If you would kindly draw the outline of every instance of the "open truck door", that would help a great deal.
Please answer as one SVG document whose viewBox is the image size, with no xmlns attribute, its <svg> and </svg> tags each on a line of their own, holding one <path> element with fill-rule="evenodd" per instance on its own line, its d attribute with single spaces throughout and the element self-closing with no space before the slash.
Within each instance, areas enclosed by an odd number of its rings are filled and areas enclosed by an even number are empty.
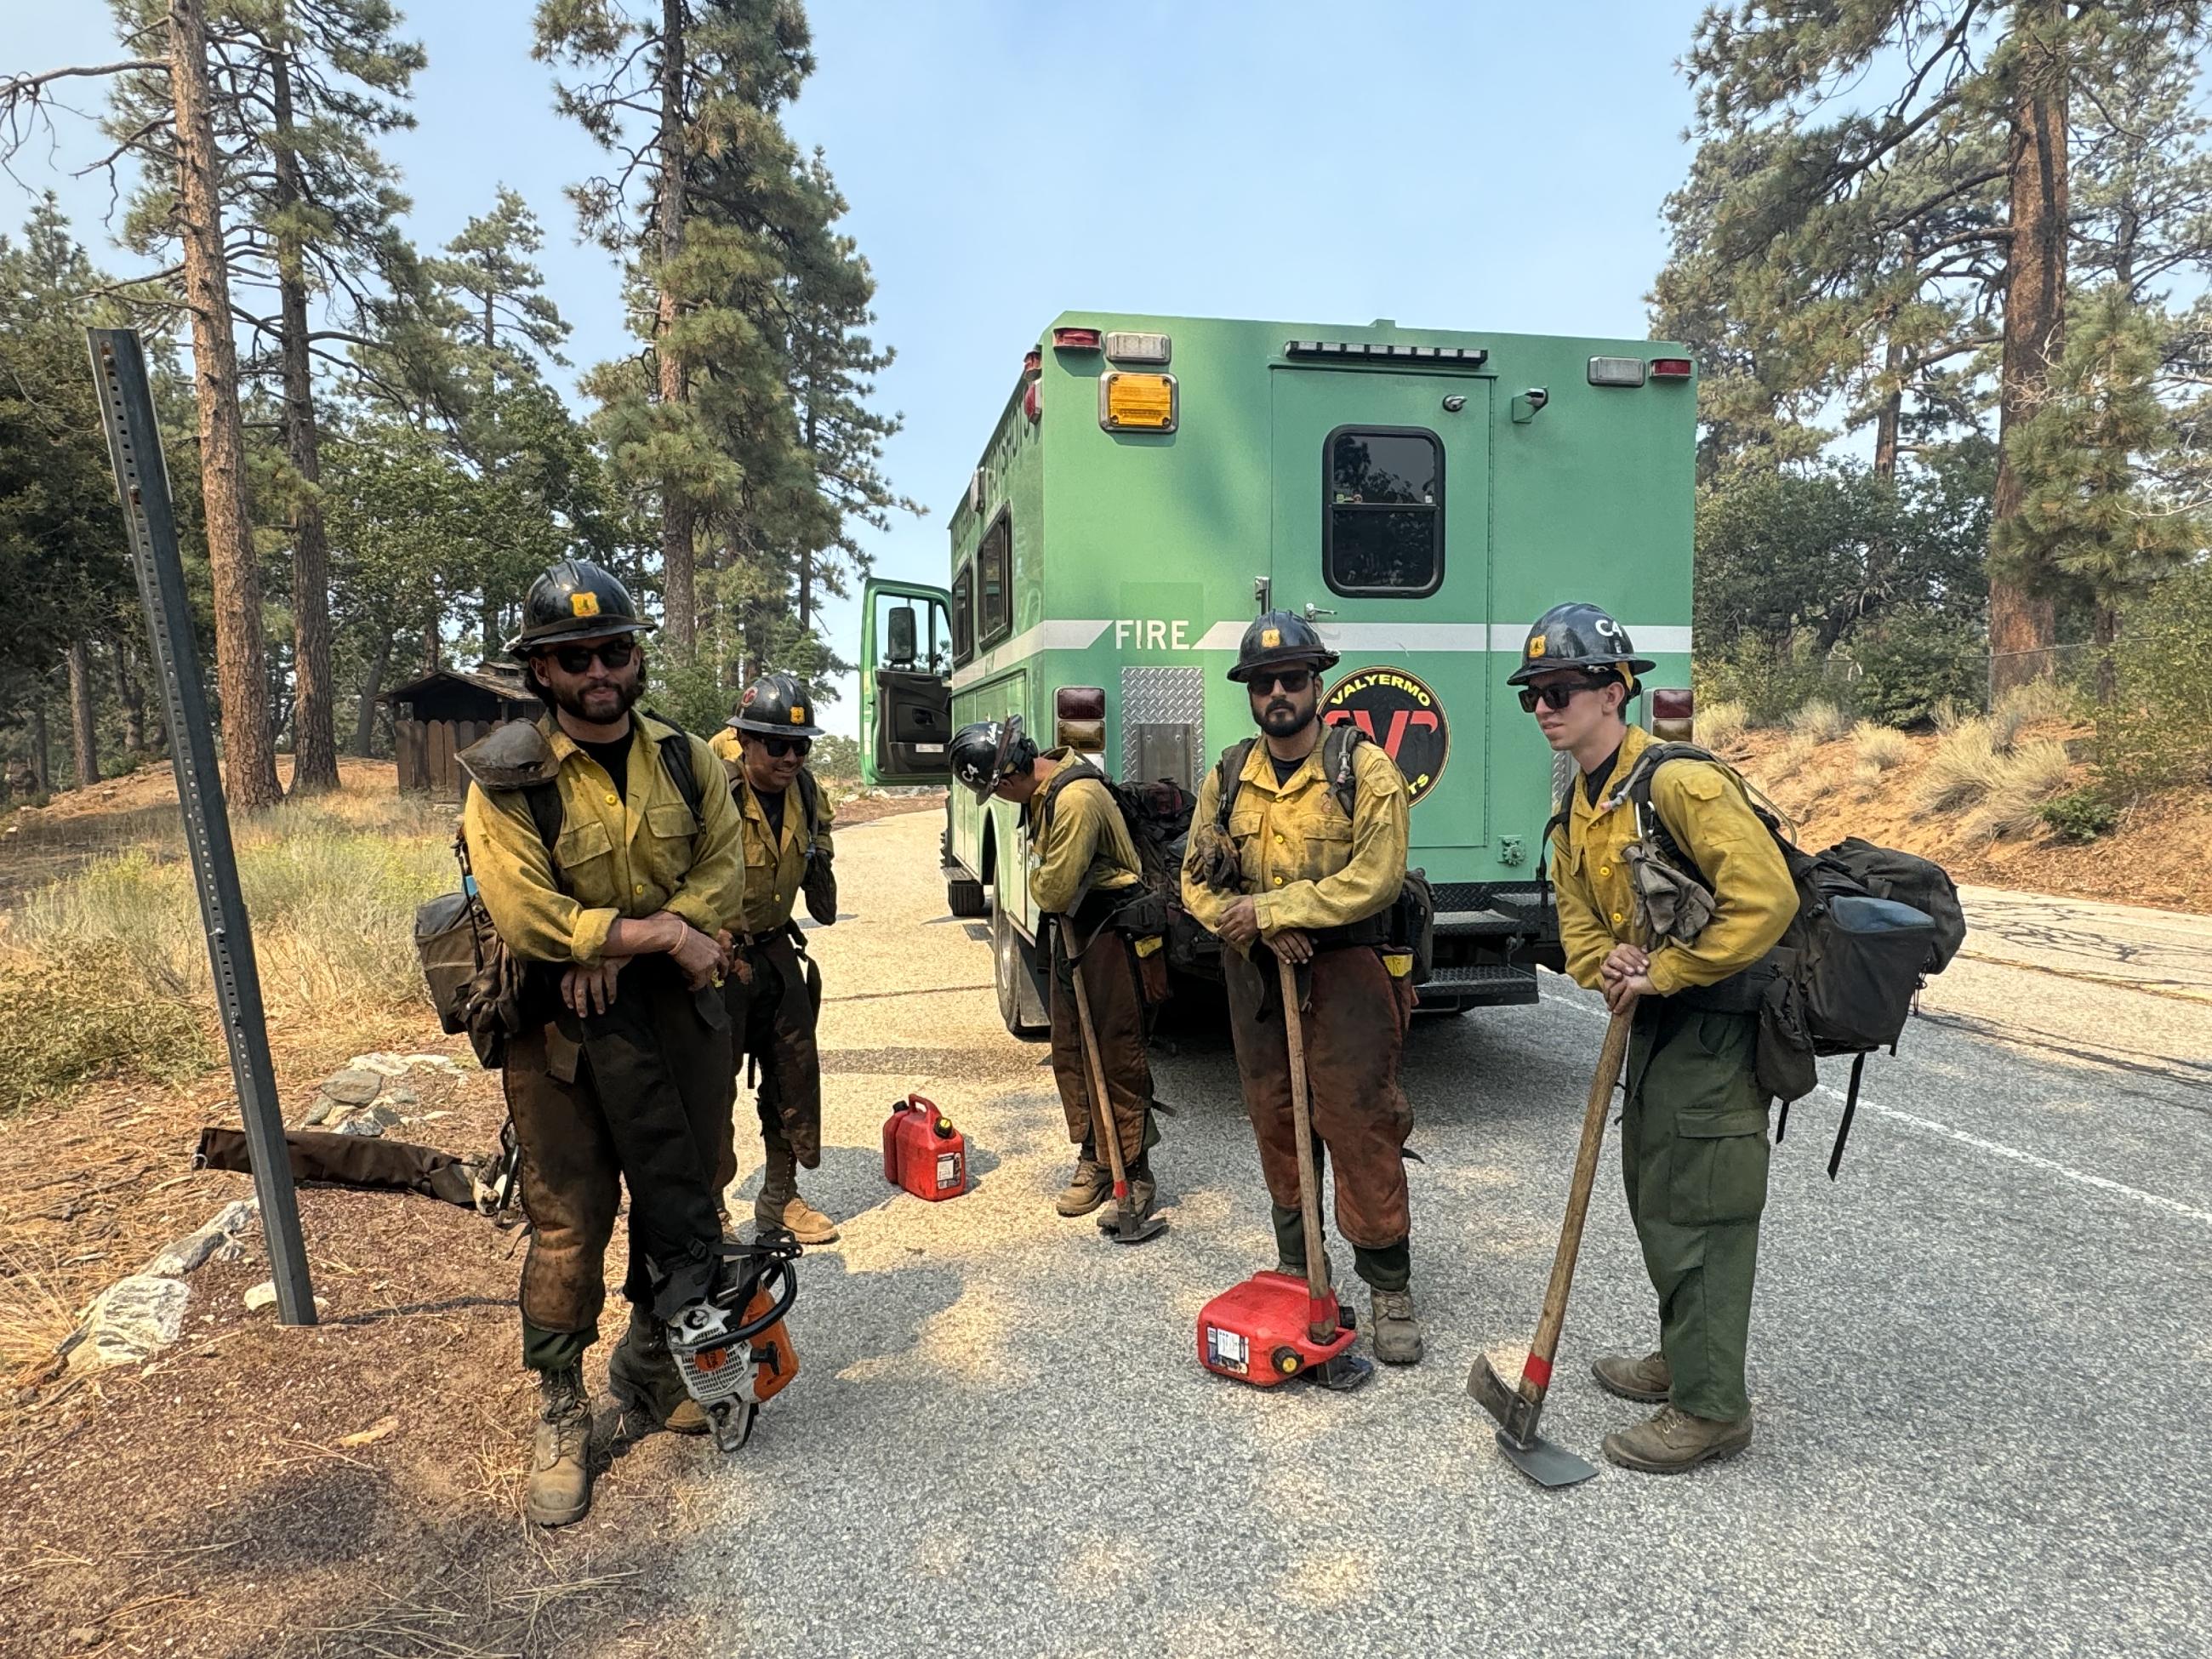
<svg viewBox="0 0 2212 1659">
<path fill-rule="evenodd" d="M 863 689 L 860 740 L 863 781 L 872 787 L 949 785 L 952 649 L 949 592 L 939 587 L 869 579 L 864 587 L 860 670 Z"/>
</svg>

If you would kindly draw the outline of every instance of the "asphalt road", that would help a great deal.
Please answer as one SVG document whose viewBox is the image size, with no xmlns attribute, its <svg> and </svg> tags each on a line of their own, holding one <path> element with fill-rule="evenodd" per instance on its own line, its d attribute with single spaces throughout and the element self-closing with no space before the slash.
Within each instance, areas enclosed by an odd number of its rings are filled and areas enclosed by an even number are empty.
<svg viewBox="0 0 2212 1659">
<path fill-rule="evenodd" d="M 1042 1051 L 1003 1035 L 979 927 L 947 918 L 934 864 L 938 817 L 922 812 L 839 834 L 847 919 L 814 939 L 825 973 L 826 1161 L 805 1190 L 844 1224 L 844 1241 L 808 1255 L 793 1322 L 803 1373 L 728 1460 L 702 1445 L 670 1606 L 709 1653 L 1252 1654 L 1707 1655 L 2212 1653 L 2212 1010 L 2196 1001 L 1974 958 L 1938 981 L 1897 1058 L 1875 1060 L 1840 1181 L 1824 1176 L 1839 1096 L 1801 1102 L 1775 1162 L 1751 1355 L 1758 1439 L 1733 1463 L 1666 1480 L 1612 1469 L 1568 1492 L 1537 1491 L 1503 1461 L 1463 1380 L 1481 1350 L 1527 1340 L 1547 1273 L 1603 1012 L 1592 998 L 1548 977 L 1539 1006 L 1418 1024 L 1408 1052 L 1416 1291 L 1429 1328 L 1428 1359 L 1349 1395 L 1247 1389 L 1203 1372 L 1194 1353 L 1199 1307 L 1273 1256 L 1266 1202 L 1224 1036 L 1155 1057 L 1159 1096 L 1178 1109 L 1154 1158 L 1173 1231 L 1129 1250 L 1048 1207 L 1072 1162 Z M 1593 1353 L 1650 1345 L 1656 1322 L 1608 1142 L 1545 1430 L 1595 1462 L 1601 1436 L 1639 1414 L 1589 1382 Z M 916 1088 L 970 1136 L 979 1182 L 958 1200 L 930 1206 L 884 1184 L 877 1139 L 889 1102 Z"/>
</svg>

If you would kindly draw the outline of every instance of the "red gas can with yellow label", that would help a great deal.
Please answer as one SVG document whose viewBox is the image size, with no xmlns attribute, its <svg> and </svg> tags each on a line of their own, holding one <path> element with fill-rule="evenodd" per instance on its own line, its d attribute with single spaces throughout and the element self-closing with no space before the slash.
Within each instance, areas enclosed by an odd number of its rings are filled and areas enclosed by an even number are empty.
<svg viewBox="0 0 2212 1659">
<path fill-rule="evenodd" d="M 934 1201 L 957 1196 L 966 1190 L 968 1171 L 964 1138 L 928 1099 L 912 1093 L 895 1106 L 883 1129 L 884 1170 L 886 1180 L 921 1199 Z"/>
</svg>

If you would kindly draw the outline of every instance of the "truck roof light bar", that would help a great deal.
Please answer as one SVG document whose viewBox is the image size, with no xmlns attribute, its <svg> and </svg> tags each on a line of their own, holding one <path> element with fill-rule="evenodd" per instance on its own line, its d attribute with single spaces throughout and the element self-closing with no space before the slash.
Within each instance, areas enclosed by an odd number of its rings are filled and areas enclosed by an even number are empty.
<svg viewBox="0 0 2212 1659">
<path fill-rule="evenodd" d="M 1420 362 L 1445 362 L 1477 368 L 1487 362 L 1487 349 L 1431 346 L 1395 343 L 1292 339 L 1285 343 L 1285 355 L 1294 358 L 1353 358 L 1370 361 L 1384 360 Z"/>
</svg>

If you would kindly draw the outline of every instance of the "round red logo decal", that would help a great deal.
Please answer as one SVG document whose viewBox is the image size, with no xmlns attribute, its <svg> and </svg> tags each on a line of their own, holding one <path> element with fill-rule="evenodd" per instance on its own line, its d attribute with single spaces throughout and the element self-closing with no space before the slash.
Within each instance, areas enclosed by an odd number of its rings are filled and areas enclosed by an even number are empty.
<svg viewBox="0 0 2212 1659">
<path fill-rule="evenodd" d="M 1386 666 L 1360 668 L 1340 678 L 1326 692 L 1321 703 L 1321 718 L 1331 724 L 1352 723 L 1383 747 L 1406 778 L 1411 802 L 1418 803 L 1434 786 L 1447 764 L 1449 746 L 1449 726 L 1443 703 L 1423 681 L 1404 670 Z"/>
</svg>

